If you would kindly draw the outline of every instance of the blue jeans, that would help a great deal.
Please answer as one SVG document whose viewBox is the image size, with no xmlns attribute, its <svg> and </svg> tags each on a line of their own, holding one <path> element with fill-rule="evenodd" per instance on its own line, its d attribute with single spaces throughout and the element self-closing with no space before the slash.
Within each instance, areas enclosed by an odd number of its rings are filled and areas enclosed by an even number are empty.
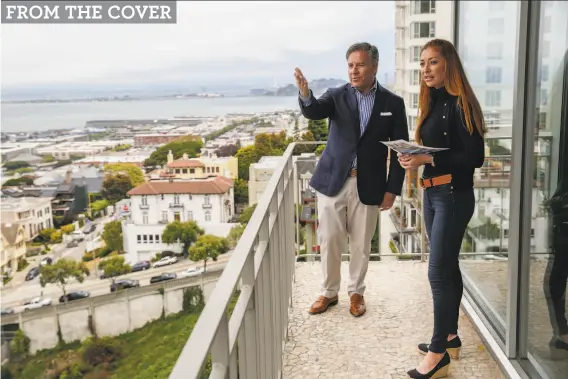
<svg viewBox="0 0 568 379">
<path fill-rule="evenodd" d="M 462 240 L 467 226 L 473 214 L 475 205 L 475 196 L 472 188 L 463 190 L 455 190 L 451 184 L 447 184 L 424 189 L 424 217 L 426 230 L 430 243 L 428 275 L 433 297 L 434 309 L 434 329 L 429 350 L 435 353 L 445 353 L 447 346 L 447 338 L 449 334 L 457 334 L 459 313 L 459 309 L 463 292 L 463 286 L 462 277 L 459 265 L 459 256 Z"/>
</svg>

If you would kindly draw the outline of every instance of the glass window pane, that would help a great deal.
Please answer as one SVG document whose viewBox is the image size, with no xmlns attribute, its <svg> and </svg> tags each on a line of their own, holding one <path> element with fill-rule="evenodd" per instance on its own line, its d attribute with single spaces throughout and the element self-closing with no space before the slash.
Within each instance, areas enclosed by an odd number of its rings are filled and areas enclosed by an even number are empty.
<svg viewBox="0 0 568 379">
<path fill-rule="evenodd" d="M 532 206 L 532 228 L 531 245 L 528 346 L 529 352 L 547 375 L 551 378 L 567 377 L 568 369 L 568 325 L 566 318 L 568 311 L 565 300 L 568 270 L 568 56 L 568 1 L 544 1 L 541 8 L 539 38 L 540 46 L 538 56 L 539 75 L 537 85 L 537 116 L 535 134 Z M 564 346 L 564 349 L 555 348 Z"/>
<path fill-rule="evenodd" d="M 495 324 L 501 337 L 505 336 L 505 323 L 507 311 L 508 277 L 508 237 L 510 202 L 510 186 L 512 125 L 517 36 L 518 32 L 518 2 L 500 2 L 498 7 L 504 7 L 503 11 L 494 12 L 490 1 L 460 2 L 459 29 L 459 39 L 458 47 L 466 73 L 484 113 L 486 123 L 489 131 L 486 137 L 486 158 L 484 166 L 476 171 L 474 181 L 476 200 L 476 207 L 462 243 L 460 262 L 465 285 L 487 317 Z M 479 27 L 487 24 L 488 28 Z M 461 53 L 467 51 L 467 56 Z"/>
</svg>

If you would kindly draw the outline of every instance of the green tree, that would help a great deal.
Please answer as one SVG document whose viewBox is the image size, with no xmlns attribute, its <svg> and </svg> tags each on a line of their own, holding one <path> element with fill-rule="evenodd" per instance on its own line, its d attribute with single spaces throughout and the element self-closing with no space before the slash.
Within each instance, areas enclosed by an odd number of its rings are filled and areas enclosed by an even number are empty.
<svg viewBox="0 0 568 379">
<path fill-rule="evenodd" d="M 100 270 L 104 270 L 104 274 L 106 278 L 110 278 L 113 285 L 118 277 L 118 276 L 126 274 L 131 272 L 131 267 L 125 260 L 123 256 L 116 255 L 104 260 L 100 262 L 98 267 Z"/>
<path fill-rule="evenodd" d="M 257 204 L 253 204 L 253 205 L 246 208 L 243 211 L 239 217 L 238 222 L 246 226 L 250 220 L 256 208 Z"/>
<path fill-rule="evenodd" d="M 43 288 L 48 284 L 54 284 L 61 288 L 64 296 L 66 295 L 66 285 L 71 278 L 74 278 L 77 282 L 82 283 L 85 277 L 90 274 L 88 269 L 84 263 L 73 260 L 63 258 L 50 265 L 45 265 L 40 267 L 40 283 Z M 65 302 L 67 302 L 67 298 L 65 297 Z"/>
<path fill-rule="evenodd" d="M 175 140 L 160 147 L 153 152 L 148 159 L 144 160 L 144 167 L 149 168 L 157 166 L 162 166 L 166 164 L 168 152 L 171 150 L 175 160 L 182 157 L 184 153 L 188 153 L 188 157 L 193 158 L 198 155 L 203 144 L 202 139 L 198 136 L 184 136 L 175 139 Z"/>
<path fill-rule="evenodd" d="M 129 177 L 133 187 L 137 186 L 145 181 L 144 174 L 141 169 L 137 166 L 133 164 L 129 163 L 114 163 L 105 165 L 105 171 L 112 174 L 120 173 L 125 175 Z"/>
<path fill-rule="evenodd" d="M 321 156 L 322 155 L 326 145 L 318 145 L 315 151 L 315 153 L 317 156 Z"/>
<path fill-rule="evenodd" d="M 239 224 L 233 227 L 232 227 L 227 238 L 228 241 L 231 247 L 235 247 L 237 244 L 241 236 L 246 228 L 246 225 Z"/>
<path fill-rule="evenodd" d="M 30 165 L 28 162 L 24 161 L 12 161 L 4 163 L 3 167 L 7 170 L 15 170 L 20 168 L 29 167 Z"/>
<path fill-rule="evenodd" d="M 239 178 L 235 180 L 234 185 L 234 197 L 235 203 L 240 204 L 246 204 L 248 201 L 248 182 L 243 179 Z"/>
<path fill-rule="evenodd" d="M 127 175 L 120 173 L 111 175 L 107 175 L 104 179 L 101 191 L 102 196 L 107 200 L 112 203 L 114 203 L 123 199 L 127 196 L 128 191 L 130 191 L 133 187 L 131 180 Z"/>
<path fill-rule="evenodd" d="M 168 224 L 162 234 L 162 242 L 168 244 L 182 243 L 182 252 L 186 257 L 190 247 L 198 238 L 200 236 L 204 234 L 204 230 L 200 228 L 195 221 L 187 221 L 185 222 L 175 221 Z"/>
<path fill-rule="evenodd" d="M 20 184 L 29 185 L 33 185 L 34 180 L 33 177 L 29 176 L 21 176 L 23 177 L 10 179 L 3 183 L 1 187 L 12 187 L 12 186 L 16 187 L 22 185 Z"/>
<path fill-rule="evenodd" d="M 259 161 L 261 156 L 256 149 L 255 145 L 249 145 L 239 149 L 235 156 L 238 158 L 238 177 L 248 181 L 249 177 L 249 169 L 250 165 Z"/>
<path fill-rule="evenodd" d="M 318 145 L 312 144 L 314 145 L 300 145 L 296 146 L 293 153 L 297 155 L 304 153 L 313 153 L 316 149 Z M 301 141 L 316 141 L 311 131 L 306 131 L 308 132 L 303 133 L 301 139 Z"/>
<path fill-rule="evenodd" d="M 206 271 L 207 260 L 211 259 L 216 260 L 219 255 L 223 254 L 229 250 L 229 244 L 226 238 L 224 238 L 212 235 L 201 235 L 197 240 L 194 245 L 190 247 L 189 252 L 189 258 L 193 261 L 197 262 L 203 260 L 204 262 L 204 270 Z"/>
<path fill-rule="evenodd" d="M 123 252 L 123 242 L 122 225 L 119 219 L 105 224 L 103 233 L 101 238 L 104 240 L 107 247 L 111 251 Z"/>
<path fill-rule="evenodd" d="M 316 141 L 327 141 L 328 135 L 328 125 L 326 120 L 309 120 L 308 125 L 308 129 L 313 135 Z"/>
</svg>

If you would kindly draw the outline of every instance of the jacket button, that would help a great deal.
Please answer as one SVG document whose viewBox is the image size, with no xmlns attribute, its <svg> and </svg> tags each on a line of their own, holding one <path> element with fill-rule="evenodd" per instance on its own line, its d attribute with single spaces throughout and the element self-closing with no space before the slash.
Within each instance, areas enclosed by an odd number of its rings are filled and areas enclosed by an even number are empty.
<svg viewBox="0 0 568 379">
<path fill-rule="evenodd" d="M 445 116 L 442 117 L 445 119 Z"/>
<path fill-rule="evenodd" d="M 446 103 L 443 105 L 446 106 L 448 104 Z"/>
<path fill-rule="evenodd" d="M 447 135 L 447 132 L 444 132 L 444 135 Z"/>
</svg>

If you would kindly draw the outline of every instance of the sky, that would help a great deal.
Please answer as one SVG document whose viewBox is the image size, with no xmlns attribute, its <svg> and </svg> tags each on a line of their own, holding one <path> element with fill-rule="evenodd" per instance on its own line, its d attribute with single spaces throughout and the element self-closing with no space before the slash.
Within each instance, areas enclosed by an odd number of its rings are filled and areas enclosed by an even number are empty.
<svg viewBox="0 0 568 379">
<path fill-rule="evenodd" d="M 381 81 L 387 71 L 392 78 L 394 70 L 394 1 L 356 2 L 191 2 L 179 1 L 177 24 L 163 25 L 121 25 L 5 24 L 1 25 L 2 41 L 2 89 L 4 93 L 16 90 L 77 86 L 116 87 L 141 87 L 167 83 L 200 86 L 223 83 L 238 83 L 246 85 L 276 84 L 281 85 L 292 83 L 294 67 L 300 66 L 308 79 L 327 77 L 347 79 L 345 52 L 353 42 L 366 41 L 378 46 L 381 56 L 379 74 Z"/>
</svg>

